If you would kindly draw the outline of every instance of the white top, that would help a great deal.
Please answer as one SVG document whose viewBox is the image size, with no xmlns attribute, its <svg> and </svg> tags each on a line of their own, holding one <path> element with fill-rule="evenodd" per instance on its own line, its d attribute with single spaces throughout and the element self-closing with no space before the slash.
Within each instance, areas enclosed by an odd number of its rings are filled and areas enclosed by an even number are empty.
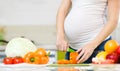
<svg viewBox="0 0 120 71">
<path fill-rule="evenodd" d="M 90 41 L 91 40 L 95 38 L 101 30 L 105 24 L 106 23 L 105 18 L 105 13 L 107 4 L 107 0 L 72 0 L 72 7 L 68 15 L 65 20 L 65 24 L 64 26 L 67 39 L 68 38 L 70 46 L 74 47 L 72 48 L 77 48 L 77 49 L 79 48 Z"/>
</svg>

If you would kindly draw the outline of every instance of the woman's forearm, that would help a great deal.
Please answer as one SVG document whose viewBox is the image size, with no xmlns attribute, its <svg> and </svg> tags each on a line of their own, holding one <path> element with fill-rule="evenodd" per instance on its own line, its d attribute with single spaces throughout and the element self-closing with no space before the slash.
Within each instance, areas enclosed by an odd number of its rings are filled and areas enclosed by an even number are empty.
<svg viewBox="0 0 120 71">
<path fill-rule="evenodd" d="M 57 15 L 56 22 L 57 26 L 56 24 L 57 28 L 57 36 L 64 37 L 64 22 L 65 18 L 68 13 L 71 6 L 71 1 L 69 0 L 63 0 L 61 6 L 60 5 Z"/>
<path fill-rule="evenodd" d="M 93 41 L 95 45 L 95 47 L 96 47 L 110 35 L 115 29 L 118 23 L 119 13 L 119 7 L 120 3 L 119 5 L 119 0 L 108 0 L 108 21 L 106 25 L 105 25 L 101 31 L 96 37 Z"/>
<path fill-rule="evenodd" d="M 57 15 L 57 23 L 56 21 L 57 25 L 57 35 L 59 35 L 63 37 L 64 37 L 64 22 L 66 14 L 64 13 L 65 12 L 60 10 Z"/>
<path fill-rule="evenodd" d="M 95 43 L 95 47 L 96 47 L 109 36 L 115 29 L 117 25 L 117 22 L 115 21 L 108 21 L 108 22 L 103 28 L 101 31 L 96 37 L 93 41 Z"/>
</svg>

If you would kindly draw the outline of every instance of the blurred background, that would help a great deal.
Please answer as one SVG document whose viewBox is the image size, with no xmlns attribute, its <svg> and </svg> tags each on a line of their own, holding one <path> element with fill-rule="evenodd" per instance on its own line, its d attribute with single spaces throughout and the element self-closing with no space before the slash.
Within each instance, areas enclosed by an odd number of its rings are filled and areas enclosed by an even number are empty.
<svg viewBox="0 0 120 71">
<path fill-rule="evenodd" d="M 50 56 L 54 56 L 55 54 L 54 49 L 57 47 L 55 46 L 56 40 L 56 14 L 61 1 L 62 0 L 0 0 L 0 41 L 1 39 L 0 43 L 1 49 L 5 46 L 4 45 L 13 38 L 16 37 L 24 37 L 28 38 L 32 41 L 39 47 L 45 47 L 43 48 L 47 49 L 53 50 L 53 55 Z M 119 18 L 119 22 L 117 27 L 115 31 L 111 34 L 113 37 L 113 39 L 117 40 L 120 44 L 120 20 Z M 1 54 L 2 56 L 2 53 Z"/>
<path fill-rule="evenodd" d="M 41 47 L 46 49 L 47 50 L 51 50 L 51 54 L 50 56 L 52 61 L 50 62 L 55 62 L 56 54 L 55 50 L 56 48 L 56 44 L 55 46 L 56 40 L 56 16 L 57 10 L 60 4 L 60 1 L 62 0 L 0 0 L 0 56 L 1 62 L 4 55 L 4 50 L 7 43 L 8 42 L 12 39 L 16 37 L 24 37 L 30 39 L 37 47 Z"/>
<path fill-rule="evenodd" d="M 5 36 L 3 36 L 6 40 L 10 40 L 10 39 L 18 36 L 22 36 L 30 39 L 34 41 L 36 43 L 34 44 L 40 45 L 44 45 L 48 44 L 52 45 L 55 44 L 56 26 L 55 28 L 56 19 L 56 15 L 58 7 L 60 4 L 60 0 L 0 0 L 0 29 L 2 33 Z"/>
</svg>

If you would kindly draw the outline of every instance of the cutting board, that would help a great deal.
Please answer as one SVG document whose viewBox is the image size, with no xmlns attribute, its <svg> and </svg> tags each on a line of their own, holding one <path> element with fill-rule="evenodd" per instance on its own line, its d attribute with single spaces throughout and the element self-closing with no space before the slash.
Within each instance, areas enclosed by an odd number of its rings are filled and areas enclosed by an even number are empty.
<svg viewBox="0 0 120 71">
<path fill-rule="evenodd" d="M 49 64 L 48 67 L 70 67 L 83 66 L 90 66 L 92 64 Z"/>
</svg>

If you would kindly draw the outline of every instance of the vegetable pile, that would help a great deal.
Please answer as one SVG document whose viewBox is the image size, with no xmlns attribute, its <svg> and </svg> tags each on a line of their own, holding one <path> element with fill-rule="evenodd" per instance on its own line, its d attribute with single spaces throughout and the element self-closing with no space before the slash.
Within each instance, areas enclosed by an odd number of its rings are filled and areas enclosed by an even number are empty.
<svg viewBox="0 0 120 71">
<path fill-rule="evenodd" d="M 115 40 L 110 40 L 106 42 L 104 47 L 104 51 L 99 52 L 96 56 L 96 57 L 93 58 L 92 61 L 93 64 L 119 64 L 120 62 L 120 47 L 119 43 Z"/>
<path fill-rule="evenodd" d="M 50 52 L 47 53 L 45 49 L 43 48 L 39 48 L 37 49 L 35 45 L 29 40 L 25 38 L 15 38 L 13 39 L 8 43 L 6 48 L 5 51 L 6 56 L 3 61 L 3 63 L 7 65 L 10 64 L 17 64 L 22 63 L 37 64 L 47 64 L 49 61 L 49 56 Z"/>
</svg>

